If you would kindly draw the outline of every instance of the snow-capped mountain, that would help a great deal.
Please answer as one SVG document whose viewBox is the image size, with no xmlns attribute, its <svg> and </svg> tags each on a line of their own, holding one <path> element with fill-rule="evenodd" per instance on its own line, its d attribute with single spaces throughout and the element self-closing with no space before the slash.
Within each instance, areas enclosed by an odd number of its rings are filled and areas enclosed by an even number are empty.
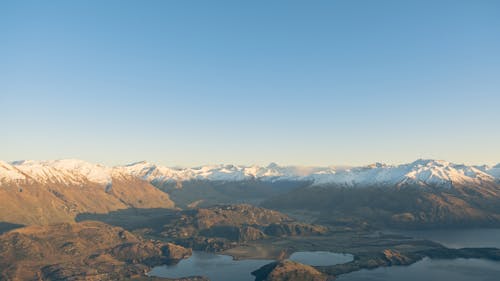
<svg viewBox="0 0 500 281">
<path fill-rule="evenodd" d="M 0 221 L 18 224 L 44 224 L 62 222 L 72 222 L 80 213 L 107 213 L 111 211 L 130 208 L 174 208 L 175 204 L 168 195 L 149 183 L 129 175 L 115 173 L 115 169 L 74 159 L 43 161 L 18 161 L 10 163 L 0 162 Z"/>
<path fill-rule="evenodd" d="M 266 167 L 256 166 L 219 165 L 210 165 L 191 168 L 171 168 L 157 165 L 146 162 L 138 162 L 126 166 L 114 167 L 124 173 L 130 174 L 144 179 L 151 182 L 159 183 L 198 180 L 219 181 L 229 181 L 260 180 L 267 180 L 272 181 L 281 179 L 286 180 L 301 180 L 303 176 L 298 168 L 290 167 L 282 167 L 272 163 Z"/>
<path fill-rule="evenodd" d="M 428 160 L 420 159 L 409 164 L 395 165 L 388 165 L 377 163 L 362 167 L 346 168 L 324 167 L 310 167 L 280 166 L 273 163 L 267 166 L 210 165 L 191 168 L 173 168 L 161 166 L 146 162 L 139 162 L 123 166 L 109 167 L 73 159 L 46 161 L 17 161 L 10 163 L 0 161 L 0 183 L 21 182 L 78 184 L 86 181 L 106 185 L 112 182 L 112 178 L 120 175 L 136 177 L 155 184 L 201 180 L 212 181 L 237 181 L 256 180 L 269 182 L 280 181 L 306 181 L 311 182 L 315 185 L 324 185 L 333 184 L 343 186 L 379 186 L 383 185 L 398 186 L 407 184 L 412 185 L 432 186 L 475 185 L 498 182 L 500 177 L 500 165 L 492 167 L 486 166 L 470 166 L 439 160 Z"/>
<path fill-rule="evenodd" d="M 139 162 L 123 166 L 109 167 L 73 159 L 64 160 L 0 162 L 0 221 L 22 224 L 40 224 L 73 221 L 80 213 L 107 213 L 111 211 L 130 208 L 190 208 L 201 205 L 210 206 L 216 204 L 250 203 L 261 202 L 277 208 L 300 208 L 316 210 L 331 210 L 339 206 L 340 210 L 349 209 L 342 200 L 352 205 L 353 215 L 359 208 L 368 206 L 391 216 L 382 220 L 391 220 L 393 215 L 407 217 L 413 222 L 434 223 L 490 222 L 492 218 L 500 220 L 500 208 L 496 212 L 500 196 L 500 166 L 469 166 L 438 160 L 418 160 L 411 163 L 399 165 L 374 164 L 361 167 L 297 167 L 272 164 L 265 166 L 212 165 L 191 168 L 171 168 L 144 162 Z M 386 210 L 387 200 L 401 201 L 397 208 Z M 370 203 L 363 200 L 367 195 L 377 199 Z M 419 189 L 395 188 L 406 186 L 423 186 Z M 348 187 L 343 189 L 334 187 Z"/>
<path fill-rule="evenodd" d="M 0 162 L 0 183 L 35 183 L 46 184 L 50 183 L 73 184 L 79 184 L 89 182 L 101 184 L 105 185 L 111 182 L 111 175 L 112 169 L 98 164 L 94 164 L 80 160 L 74 159 L 65 159 L 63 160 L 41 161 L 26 160 L 28 161 L 17 161 L 10 163 Z"/>
<path fill-rule="evenodd" d="M 420 159 L 411 163 L 393 166 L 378 163 L 364 167 L 359 167 L 350 169 L 323 171 L 311 175 L 310 177 L 314 179 L 314 183 L 318 185 L 325 184 L 336 184 L 346 186 L 379 186 L 383 185 L 398 186 L 404 185 L 441 186 L 452 186 L 457 184 L 464 185 L 480 185 L 487 182 L 490 183 L 495 181 L 495 177 L 488 173 L 477 168 L 460 164 L 454 164 L 446 161 L 438 160 L 428 160 Z"/>
<path fill-rule="evenodd" d="M 483 165 L 481 166 L 477 166 L 476 168 L 498 179 L 500 179 L 500 164 L 498 164 L 494 166 Z"/>
<path fill-rule="evenodd" d="M 316 185 L 323 185 L 332 184 L 344 186 L 379 186 L 383 185 L 398 186 L 406 184 L 411 185 L 434 186 L 452 186 L 456 184 L 467 185 L 480 185 L 487 182 L 495 182 L 496 170 L 492 168 L 486 171 L 475 167 L 452 163 L 440 160 L 425 160 L 421 159 L 408 164 L 396 165 L 388 165 L 377 163 L 363 167 L 358 167 L 346 169 L 340 169 L 332 167 L 320 168 L 281 167 L 273 163 L 265 167 L 255 166 L 243 166 L 227 165 L 205 166 L 194 168 L 176 169 L 159 166 L 145 162 L 141 162 L 122 167 L 126 172 L 154 183 L 161 183 L 175 181 L 203 180 L 214 181 L 237 181 L 250 180 L 273 181 L 285 180 L 290 181 L 309 181 Z"/>
</svg>

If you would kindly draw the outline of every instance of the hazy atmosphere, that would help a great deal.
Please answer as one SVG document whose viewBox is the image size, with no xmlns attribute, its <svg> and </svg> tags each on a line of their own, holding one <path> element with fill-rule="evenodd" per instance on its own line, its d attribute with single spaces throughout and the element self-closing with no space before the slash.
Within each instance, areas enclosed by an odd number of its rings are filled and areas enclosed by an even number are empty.
<svg viewBox="0 0 500 281">
<path fill-rule="evenodd" d="M 349 281 L 499 281 L 500 269 L 500 0 L 300 0 L 213 1 L 173 0 L 74 0 L 70 1 L 0 0 L 0 279 L 4 281 Z"/>
<path fill-rule="evenodd" d="M 251 1 L 97 1 L 1 1 L 0 6 L 0 96 L 2 128 L 1 144 L 3 160 L 76 158 L 112 165 L 147 160 L 166 165 L 196 165 L 209 163 L 327 165 L 335 164 L 358 165 L 374 162 L 403 163 L 419 158 L 434 158 L 470 164 L 496 164 L 500 158 L 500 131 L 495 127 L 499 124 L 500 22 L 498 1 Z"/>
</svg>

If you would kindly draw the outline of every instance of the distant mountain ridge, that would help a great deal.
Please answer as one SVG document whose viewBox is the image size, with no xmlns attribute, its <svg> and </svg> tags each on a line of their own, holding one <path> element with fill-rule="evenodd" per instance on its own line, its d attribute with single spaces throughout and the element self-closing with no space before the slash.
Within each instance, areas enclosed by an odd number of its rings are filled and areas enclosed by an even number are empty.
<svg viewBox="0 0 500 281">
<path fill-rule="evenodd" d="M 348 218 L 361 217 L 368 220 L 401 223 L 436 225 L 447 223 L 454 225 L 469 224 L 487 225 L 500 222 L 500 166 L 471 166 L 439 160 L 420 159 L 407 164 L 389 165 L 378 163 L 366 166 L 349 168 L 280 166 L 273 163 L 267 166 L 210 165 L 192 168 L 171 168 L 144 162 L 139 162 L 123 166 L 108 167 L 75 159 L 64 160 L 0 162 L 0 222 L 19 224 L 44 224 L 58 222 L 71 222 L 81 213 L 108 213 L 115 210 L 134 208 L 186 208 L 205 207 L 221 204 L 249 203 L 275 209 L 304 209 L 322 212 L 325 217 L 333 217 L 327 212 L 334 212 Z"/>
<path fill-rule="evenodd" d="M 45 224 L 63 222 L 72 222 L 79 213 L 107 213 L 114 210 L 130 208 L 174 208 L 174 203 L 170 199 L 168 195 L 144 180 L 124 173 L 120 173 L 114 169 L 78 160 L 56 160 L 52 161 L 17 161 L 12 163 L 0 162 L 0 222 L 20 224 Z"/>
<path fill-rule="evenodd" d="M 333 184 L 346 187 L 391 185 L 398 186 L 409 184 L 413 185 L 450 187 L 455 184 L 468 185 L 478 185 L 498 182 L 500 178 L 500 164 L 492 167 L 488 166 L 469 166 L 461 164 L 456 164 L 441 160 L 420 159 L 408 164 L 394 165 L 389 165 L 378 163 L 366 166 L 349 168 L 281 166 L 273 163 L 267 166 L 215 165 L 209 165 L 191 168 L 173 168 L 161 166 L 146 162 L 139 162 L 123 166 L 108 167 L 75 159 L 45 161 L 17 161 L 9 163 L 0 161 L 0 184 L 22 182 L 76 184 L 86 181 L 106 186 L 112 184 L 112 178 L 134 176 L 154 184 L 190 181 L 244 181 L 248 180 L 271 181 L 309 181 L 315 185 L 328 185 Z"/>
</svg>

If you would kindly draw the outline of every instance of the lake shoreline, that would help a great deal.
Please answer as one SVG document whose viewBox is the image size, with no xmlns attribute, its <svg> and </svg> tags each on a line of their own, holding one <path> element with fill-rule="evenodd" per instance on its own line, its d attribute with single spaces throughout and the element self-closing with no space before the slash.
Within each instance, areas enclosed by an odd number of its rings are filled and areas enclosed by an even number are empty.
<svg viewBox="0 0 500 281">
<path fill-rule="evenodd" d="M 232 248 L 217 253 L 215 254 L 230 256 L 233 261 L 258 260 L 273 260 L 269 263 L 287 259 L 296 252 L 304 252 L 323 251 L 353 255 L 353 261 L 327 266 L 313 266 L 314 268 L 328 276 L 340 276 L 366 269 L 374 269 L 383 267 L 402 266 L 409 266 L 427 258 L 434 260 L 479 259 L 500 261 L 500 249 L 483 247 L 454 249 L 446 247 L 434 241 L 414 238 L 398 233 L 392 233 L 385 230 L 377 231 L 375 236 L 373 232 L 360 231 L 332 233 L 322 236 L 296 237 L 285 237 L 246 242 Z"/>
</svg>

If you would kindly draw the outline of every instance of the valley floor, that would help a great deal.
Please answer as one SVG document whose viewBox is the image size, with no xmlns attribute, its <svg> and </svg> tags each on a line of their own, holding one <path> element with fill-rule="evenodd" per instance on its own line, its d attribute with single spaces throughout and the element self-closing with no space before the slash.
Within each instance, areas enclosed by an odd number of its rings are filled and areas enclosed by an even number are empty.
<svg viewBox="0 0 500 281">
<path fill-rule="evenodd" d="M 268 278 L 277 267 L 285 275 L 287 270 L 312 274 L 322 280 L 359 270 L 398 265 L 410 265 L 427 257 L 440 259 L 473 258 L 500 260 L 500 250 L 496 248 L 464 248 L 450 249 L 439 243 L 392 232 L 378 231 L 364 227 L 322 226 L 300 222 L 282 213 L 249 205 L 234 205 L 188 210 L 149 209 L 143 210 L 135 209 L 125 210 L 99 215 L 79 215 L 80 224 L 47 228 L 58 230 L 51 234 L 44 228 L 28 227 L 8 232 L 0 236 L 0 265 L 14 273 L 12 264 L 31 261 L 20 254 L 25 253 L 32 257 L 38 257 L 35 262 L 45 269 L 43 273 L 47 276 L 58 276 L 66 271 L 72 274 L 95 274 L 90 272 L 88 266 L 99 264 L 103 270 L 116 271 L 103 266 L 102 261 L 112 258 L 114 266 L 122 271 L 100 276 L 112 276 L 118 280 L 128 280 L 128 275 L 133 275 L 136 280 L 153 280 L 144 275 L 144 270 L 171 260 L 175 260 L 172 250 L 169 256 L 165 256 L 165 246 L 182 252 L 181 257 L 188 257 L 183 247 L 214 252 L 231 256 L 235 259 L 258 259 L 279 261 L 263 267 L 258 272 L 259 278 Z M 308 266 L 284 261 L 296 251 L 324 251 L 354 255 L 354 261 L 328 266 Z M 94 249 L 90 247 L 96 237 L 90 229 L 109 240 L 108 244 Z M 54 247 L 51 263 L 46 263 L 43 257 L 44 253 L 41 245 L 48 243 Z M 63 261 L 62 256 L 70 257 L 76 260 L 71 264 L 71 271 Z M 288 280 L 272 277 L 266 279 L 255 279 L 270 281 Z M 131 259 L 128 254 L 141 256 L 140 260 Z M 235 236 L 227 236 L 227 231 L 238 234 Z M 87 220 L 100 220 L 102 223 L 93 223 Z M 48 278 L 43 280 L 64 280 Z M 74 231 L 83 227 L 84 231 Z M 178 247 L 166 243 L 176 243 Z"/>
</svg>

